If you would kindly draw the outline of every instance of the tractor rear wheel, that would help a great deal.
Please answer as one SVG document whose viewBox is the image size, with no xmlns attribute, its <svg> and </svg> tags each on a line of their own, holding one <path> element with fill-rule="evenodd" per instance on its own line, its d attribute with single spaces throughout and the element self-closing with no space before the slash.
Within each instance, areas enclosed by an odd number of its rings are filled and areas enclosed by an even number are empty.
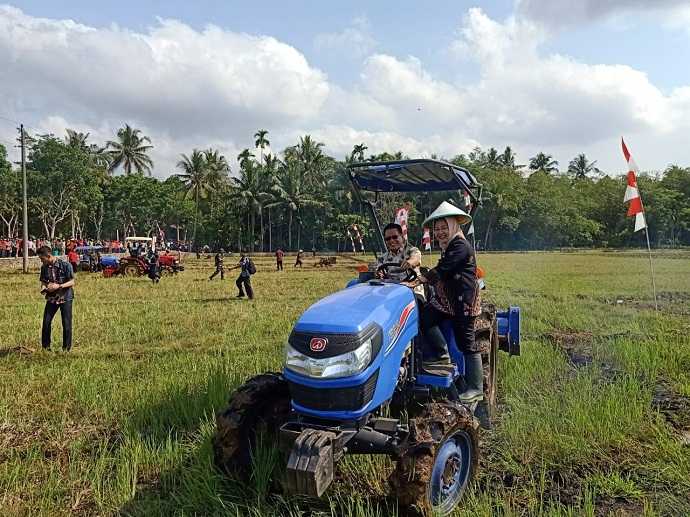
<svg viewBox="0 0 690 517">
<path fill-rule="evenodd" d="M 270 451 L 277 444 L 279 428 L 288 420 L 290 412 L 290 397 L 287 382 L 279 373 L 266 373 L 251 378 L 231 394 L 228 407 L 217 415 L 216 422 L 217 426 L 213 441 L 214 460 L 217 467 L 228 474 L 233 474 L 246 481 L 251 477 L 256 456 L 262 448 Z M 273 485 L 278 486 L 276 477 L 272 471 L 269 479 Z"/>
<path fill-rule="evenodd" d="M 475 338 L 480 347 L 482 357 L 484 398 L 477 406 L 476 414 L 483 428 L 490 429 L 496 412 L 497 392 L 498 342 L 498 332 L 495 306 L 490 304 L 482 305 L 482 314 L 476 319 L 475 330 Z"/>
<path fill-rule="evenodd" d="M 134 264 L 128 264 L 124 266 L 123 270 L 123 274 L 124 276 L 131 277 L 140 276 L 139 268 Z"/>
<path fill-rule="evenodd" d="M 409 423 L 411 446 L 408 452 L 397 461 L 396 467 L 390 479 L 391 487 L 403 512 L 408 509 L 415 508 L 424 515 L 448 515 L 457 507 L 477 468 L 479 455 L 477 422 L 467 408 L 459 404 L 447 403 L 428 403 Z"/>
</svg>

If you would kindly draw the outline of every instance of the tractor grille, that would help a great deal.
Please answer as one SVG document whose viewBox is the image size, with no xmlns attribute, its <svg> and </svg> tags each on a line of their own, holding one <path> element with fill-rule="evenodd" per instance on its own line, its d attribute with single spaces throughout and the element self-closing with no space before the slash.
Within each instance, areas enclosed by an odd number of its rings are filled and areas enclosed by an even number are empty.
<svg viewBox="0 0 690 517">
<path fill-rule="evenodd" d="M 313 388 L 292 382 L 289 383 L 290 394 L 295 403 L 309 409 L 323 411 L 351 411 L 359 409 L 372 400 L 378 377 L 378 369 L 366 382 L 358 386 L 343 388 Z"/>
</svg>

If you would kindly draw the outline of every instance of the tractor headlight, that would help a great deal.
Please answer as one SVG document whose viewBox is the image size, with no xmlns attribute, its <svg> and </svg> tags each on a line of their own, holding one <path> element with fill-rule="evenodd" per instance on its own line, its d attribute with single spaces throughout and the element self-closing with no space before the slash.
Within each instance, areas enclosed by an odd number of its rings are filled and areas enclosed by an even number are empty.
<svg viewBox="0 0 690 517">
<path fill-rule="evenodd" d="M 341 355 L 327 358 L 315 358 L 307 356 L 298 351 L 289 344 L 286 347 L 286 361 L 285 366 L 295 372 L 307 376 L 317 378 L 335 378 L 344 377 L 356 374 L 364 370 L 371 361 L 372 353 L 372 341 L 371 337 L 356 349 Z"/>
</svg>

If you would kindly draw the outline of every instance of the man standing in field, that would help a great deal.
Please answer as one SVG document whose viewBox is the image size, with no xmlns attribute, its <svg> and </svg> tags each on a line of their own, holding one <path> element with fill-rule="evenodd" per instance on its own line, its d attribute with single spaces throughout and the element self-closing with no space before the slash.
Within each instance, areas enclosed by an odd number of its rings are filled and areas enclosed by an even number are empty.
<svg viewBox="0 0 690 517">
<path fill-rule="evenodd" d="M 303 264 L 302 257 L 303 259 L 303 253 L 304 253 L 302 249 L 300 249 L 297 254 L 296 261 L 293 267 L 295 268 L 300 267 L 298 268 L 302 268 Z"/>
<path fill-rule="evenodd" d="M 284 253 L 282 249 L 278 248 L 275 253 L 277 271 L 282 271 L 283 269 L 283 263 Z"/>
<path fill-rule="evenodd" d="M 215 271 L 209 278 L 211 281 L 216 275 L 220 274 L 222 280 L 224 280 L 224 267 L 223 263 L 224 259 L 224 254 L 225 252 L 223 248 L 221 248 L 214 258 L 215 266 Z"/>
<path fill-rule="evenodd" d="M 250 258 L 243 253 L 241 253 L 239 264 L 229 269 L 231 270 L 239 268 L 241 269 L 240 274 L 236 281 L 236 285 L 239 291 L 237 298 L 243 298 L 245 295 L 245 289 L 247 296 L 250 300 L 254 298 L 253 289 L 251 283 L 251 276 L 256 271 L 253 263 Z"/>
<path fill-rule="evenodd" d="M 72 342 L 72 313 L 73 287 L 75 283 L 73 270 L 70 264 L 52 255 L 50 247 L 43 246 L 38 249 L 38 255 L 42 264 L 40 272 L 41 293 L 47 298 L 43 316 L 41 340 L 43 349 L 50 350 L 51 342 L 51 328 L 54 315 L 60 309 L 63 331 L 63 342 L 62 347 L 65 352 L 71 350 Z"/>
</svg>

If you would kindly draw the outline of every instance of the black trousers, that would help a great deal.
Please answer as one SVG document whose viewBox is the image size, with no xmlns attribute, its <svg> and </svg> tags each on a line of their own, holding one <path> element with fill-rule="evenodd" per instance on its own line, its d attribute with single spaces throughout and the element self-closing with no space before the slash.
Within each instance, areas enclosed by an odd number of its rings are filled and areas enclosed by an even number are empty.
<svg viewBox="0 0 690 517">
<path fill-rule="evenodd" d="M 239 276 L 236 281 L 236 285 L 238 288 L 240 296 L 244 296 L 246 289 L 246 294 L 249 299 L 253 299 L 254 295 L 253 290 L 251 284 L 251 276 Z"/>
<path fill-rule="evenodd" d="M 53 318 L 58 310 L 60 310 L 63 330 L 63 344 L 62 346 L 64 350 L 70 350 L 72 345 L 72 300 L 59 304 L 47 302 L 44 309 L 41 340 L 43 348 L 50 348 L 51 342 L 51 328 Z"/>
<path fill-rule="evenodd" d="M 222 281 L 224 278 L 224 267 L 222 266 L 218 266 L 220 267 L 216 267 L 216 269 L 214 273 L 209 277 L 209 279 L 213 279 L 214 277 L 220 273 L 221 279 Z"/>
<path fill-rule="evenodd" d="M 277 270 L 283 271 L 283 261 L 281 260 L 279 261 L 277 261 Z"/>
<path fill-rule="evenodd" d="M 464 354 L 472 353 L 480 351 L 475 342 L 475 323 L 476 317 L 461 315 L 450 316 L 439 311 L 429 304 L 427 304 L 422 312 L 422 328 L 424 333 L 435 326 L 440 326 L 441 322 L 448 319 L 451 320 L 454 335 L 459 351 Z"/>
</svg>

